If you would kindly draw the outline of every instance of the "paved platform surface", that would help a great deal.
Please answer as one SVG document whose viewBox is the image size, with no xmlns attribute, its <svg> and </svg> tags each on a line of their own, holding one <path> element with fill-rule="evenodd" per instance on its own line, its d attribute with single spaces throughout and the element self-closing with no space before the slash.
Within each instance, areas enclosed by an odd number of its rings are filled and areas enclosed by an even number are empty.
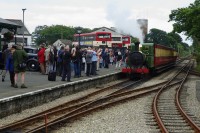
<svg viewBox="0 0 200 133">
<path fill-rule="evenodd" d="M 67 81 L 61 81 L 61 77 L 59 76 L 56 77 L 56 81 L 48 81 L 47 76 L 48 75 L 42 75 L 38 72 L 33 72 L 27 71 L 25 77 L 25 83 L 28 88 L 26 89 L 22 89 L 20 88 L 21 84 L 18 83 L 19 88 L 14 88 L 10 86 L 11 84 L 9 78 L 9 73 L 7 73 L 6 77 L 5 82 L 2 82 L 1 75 L 0 76 L 0 100 L 4 98 L 5 98 L 22 94 L 29 92 L 38 90 L 54 86 L 62 84 L 67 83 Z M 115 69 L 115 67 L 110 65 L 110 67 L 109 69 L 105 68 L 100 68 L 100 70 L 96 72 L 99 74 L 97 76 L 93 76 L 87 77 L 83 71 L 82 72 L 82 76 L 84 77 L 77 78 L 73 78 L 74 73 L 72 73 L 72 75 L 71 82 L 89 78 L 97 77 L 103 75 L 104 75 L 115 72 L 120 72 L 120 70 L 119 69 Z M 20 77 L 19 80 L 20 82 Z"/>
</svg>

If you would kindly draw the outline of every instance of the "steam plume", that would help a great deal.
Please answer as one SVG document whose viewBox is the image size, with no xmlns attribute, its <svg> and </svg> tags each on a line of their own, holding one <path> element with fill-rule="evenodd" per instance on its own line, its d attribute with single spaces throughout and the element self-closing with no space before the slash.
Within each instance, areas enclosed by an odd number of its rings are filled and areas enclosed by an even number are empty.
<svg viewBox="0 0 200 133">
<path fill-rule="evenodd" d="M 141 30 L 136 18 L 132 18 L 133 14 L 131 14 L 131 10 L 124 4 L 126 3 L 124 0 L 124 3 L 119 0 L 109 0 L 110 3 L 108 5 L 106 10 L 107 14 L 107 19 L 113 22 L 114 26 L 120 31 L 117 32 L 129 34 L 133 36 L 133 37 L 137 37 L 142 44 L 143 40 L 142 30 Z M 125 5 L 122 5 L 123 4 Z"/>
</svg>

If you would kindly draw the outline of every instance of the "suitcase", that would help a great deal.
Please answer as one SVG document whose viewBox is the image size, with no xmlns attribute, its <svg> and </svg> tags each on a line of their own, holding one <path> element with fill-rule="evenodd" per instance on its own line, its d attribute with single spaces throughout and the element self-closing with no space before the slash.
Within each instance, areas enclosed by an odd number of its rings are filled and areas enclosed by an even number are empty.
<svg viewBox="0 0 200 133">
<path fill-rule="evenodd" d="M 55 61 L 53 64 L 53 70 L 50 70 L 48 74 L 48 80 L 51 81 L 56 81 L 56 76 L 57 74 L 55 70 Z"/>
<path fill-rule="evenodd" d="M 56 81 L 56 72 L 52 71 L 50 71 L 48 75 L 48 80 L 51 81 Z"/>
</svg>

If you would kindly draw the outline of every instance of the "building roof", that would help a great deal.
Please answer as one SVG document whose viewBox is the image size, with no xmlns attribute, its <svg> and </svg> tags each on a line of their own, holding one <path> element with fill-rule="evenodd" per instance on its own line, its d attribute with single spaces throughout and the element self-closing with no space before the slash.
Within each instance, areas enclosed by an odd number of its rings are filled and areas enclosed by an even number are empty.
<svg viewBox="0 0 200 133">
<path fill-rule="evenodd" d="M 101 28 L 97 28 L 97 30 L 93 32 L 103 31 L 107 31 L 116 32 L 115 30 L 110 28 L 104 27 L 99 27 Z"/>
<path fill-rule="evenodd" d="M 10 29 L 21 28 L 22 26 L 14 22 L 4 19 L 0 18 L 0 28 L 6 28 Z"/>
<path fill-rule="evenodd" d="M 21 20 L 13 19 L 5 19 L 7 20 L 17 24 L 18 25 L 22 26 L 19 28 L 17 28 L 17 35 L 23 35 L 23 31 L 24 31 L 24 35 L 31 35 L 29 31 L 28 30 L 24 24 L 24 28 L 23 26 L 23 22 Z"/>
<path fill-rule="evenodd" d="M 128 36 L 126 35 L 128 34 L 119 33 L 117 29 L 118 28 L 113 27 L 109 28 L 105 27 L 101 27 L 99 28 L 95 31 L 93 33 L 102 31 L 109 32 L 110 32 L 114 35 Z"/>
<path fill-rule="evenodd" d="M 71 40 L 63 39 L 59 39 L 60 41 L 66 45 L 68 45 L 72 44 L 72 41 Z"/>
<path fill-rule="evenodd" d="M 25 27 L 25 24 L 23 28 L 23 23 L 22 20 L 12 19 L 6 19 L 6 20 L 19 24 L 17 25 L 21 25 L 22 27 L 17 29 L 17 34 L 19 35 L 23 35 L 23 30 L 24 32 L 24 34 L 27 35 L 31 35 L 26 26 Z"/>
</svg>

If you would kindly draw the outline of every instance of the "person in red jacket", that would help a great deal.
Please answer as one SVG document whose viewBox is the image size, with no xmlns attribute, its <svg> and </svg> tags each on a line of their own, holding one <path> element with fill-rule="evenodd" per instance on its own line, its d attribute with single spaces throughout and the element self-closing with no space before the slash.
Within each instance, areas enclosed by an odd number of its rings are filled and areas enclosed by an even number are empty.
<svg viewBox="0 0 200 133">
<path fill-rule="evenodd" d="M 44 45 L 40 45 L 40 50 L 38 52 L 38 60 L 40 64 L 41 73 L 44 74 L 45 74 L 45 49 Z"/>
</svg>

